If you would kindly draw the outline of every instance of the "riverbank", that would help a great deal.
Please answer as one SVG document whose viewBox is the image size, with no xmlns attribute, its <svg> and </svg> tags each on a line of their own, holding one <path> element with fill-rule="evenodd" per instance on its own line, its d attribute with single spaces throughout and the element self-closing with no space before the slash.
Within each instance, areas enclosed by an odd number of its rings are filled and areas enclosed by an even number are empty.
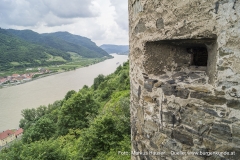
<svg viewBox="0 0 240 160">
<path fill-rule="evenodd" d="M 48 106 L 48 104 L 51 104 L 57 100 L 63 99 L 68 91 L 73 90 L 77 91 L 85 85 L 90 86 L 93 84 L 94 80 L 99 74 L 108 75 L 114 72 L 118 66 L 127 61 L 128 56 L 113 54 L 114 58 L 106 60 L 96 64 L 85 67 L 80 68 L 69 72 L 63 72 L 60 74 L 56 74 L 35 80 L 31 81 L 31 82 L 11 87 L 7 87 L 0 90 L 0 132 L 8 129 L 15 128 L 19 128 L 19 121 L 22 117 L 21 114 L 21 110 L 28 108 L 36 108 L 42 105 Z"/>
<path fill-rule="evenodd" d="M 9 83 L 5 84 L 3 83 L 1 84 L 0 82 L 0 89 L 1 89 L 18 85 L 25 84 L 25 83 L 40 79 L 41 78 L 42 78 L 58 74 L 66 72 L 75 70 L 81 68 L 90 66 L 104 61 L 112 58 L 106 57 L 102 57 L 104 58 L 95 59 L 92 61 L 89 59 L 83 63 L 75 63 L 78 61 L 70 62 L 69 64 L 65 64 L 64 63 L 65 67 L 71 63 L 71 67 L 67 67 L 67 69 L 65 69 L 55 70 L 54 68 L 50 67 L 42 67 L 48 69 L 52 69 L 55 71 L 51 71 L 47 73 L 39 74 L 36 78 L 34 77 L 30 79 L 22 81 L 18 81 L 13 83 Z M 58 67 L 65 68 L 61 66 L 63 65 L 59 65 Z M 73 66 L 72 64 L 73 62 L 74 64 Z"/>
</svg>

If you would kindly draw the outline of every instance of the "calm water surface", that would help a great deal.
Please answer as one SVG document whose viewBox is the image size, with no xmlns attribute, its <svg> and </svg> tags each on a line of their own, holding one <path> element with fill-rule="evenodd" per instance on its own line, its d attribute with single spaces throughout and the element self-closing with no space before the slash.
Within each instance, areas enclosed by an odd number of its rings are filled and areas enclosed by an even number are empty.
<svg viewBox="0 0 240 160">
<path fill-rule="evenodd" d="M 41 105 L 47 105 L 54 102 L 54 101 L 63 99 L 66 93 L 70 90 L 74 90 L 78 91 L 80 89 L 85 85 L 92 86 L 94 78 L 101 74 L 107 75 L 113 73 L 119 64 L 127 61 L 128 56 L 123 55 L 119 55 L 113 54 L 114 58 L 99 63 L 88 67 L 82 68 L 72 71 L 62 73 L 43 78 L 23 84 L 6 88 L 0 89 L 0 132 L 7 129 L 18 128 L 19 121 L 22 117 L 21 116 L 21 110 L 28 108 L 36 108 Z M 117 61 L 119 63 L 117 66 Z"/>
</svg>

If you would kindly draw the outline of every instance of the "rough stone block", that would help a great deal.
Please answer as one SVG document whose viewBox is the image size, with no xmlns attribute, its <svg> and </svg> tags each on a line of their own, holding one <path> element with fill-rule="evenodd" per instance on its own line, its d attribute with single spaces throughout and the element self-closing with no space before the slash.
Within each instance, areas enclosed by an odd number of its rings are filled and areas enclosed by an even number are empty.
<svg viewBox="0 0 240 160">
<path fill-rule="evenodd" d="M 140 20 L 138 24 L 136 25 L 135 29 L 135 33 L 140 33 L 145 31 L 146 30 L 145 23 L 144 22 Z"/>
<path fill-rule="evenodd" d="M 137 146 L 137 142 L 135 141 L 131 141 L 132 147 L 131 147 L 133 151 L 137 152 L 138 150 Z"/>
<path fill-rule="evenodd" d="M 239 147 L 240 145 L 240 139 L 238 138 L 233 137 L 232 142 L 233 143 L 238 145 Z"/>
<path fill-rule="evenodd" d="M 225 51 L 225 50 L 221 48 L 220 50 L 219 48 L 219 54 L 220 56 L 224 56 L 232 54 L 234 54 L 234 52 Z"/>
<path fill-rule="evenodd" d="M 178 72 L 172 75 L 173 80 L 174 79 L 182 77 L 187 77 L 187 76 L 186 72 Z"/>
<path fill-rule="evenodd" d="M 132 94 L 137 100 L 138 98 L 138 90 L 134 85 L 130 85 L 133 86 L 131 88 Z"/>
<path fill-rule="evenodd" d="M 144 96 L 143 99 L 146 103 L 147 102 L 153 103 L 153 99 L 152 98 L 148 96 Z"/>
<path fill-rule="evenodd" d="M 205 78 L 201 78 L 196 81 L 193 81 L 200 84 L 206 84 L 206 82 L 207 82 Z"/>
<path fill-rule="evenodd" d="M 218 91 L 216 90 L 214 91 L 216 96 L 220 96 L 218 95 L 222 96 L 220 95 L 225 95 L 225 92 L 223 91 Z"/>
<path fill-rule="evenodd" d="M 222 139 L 220 140 L 228 141 L 229 139 L 230 137 L 231 139 L 231 131 L 229 126 L 225 124 L 220 124 L 214 123 L 212 127 L 211 134 L 217 138 Z"/>
<path fill-rule="evenodd" d="M 205 132 L 209 130 L 210 127 L 207 125 L 202 126 L 199 130 L 199 134 L 201 135 Z"/>
<path fill-rule="evenodd" d="M 138 132 L 138 133 L 142 135 L 143 134 L 142 129 L 143 124 L 142 126 L 138 120 L 136 123 L 136 128 Z M 132 127 L 133 127 L 133 126 L 132 125 Z"/>
<path fill-rule="evenodd" d="M 196 130 L 186 127 L 185 130 L 190 133 L 193 134 L 198 135 L 198 132 Z"/>
<path fill-rule="evenodd" d="M 201 77 L 195 73 L 191 72 L 187 75 L 192 79 L 196 79 Z"/>
<path fill-rule="evenodd" d="M 158 146 L 152 141 L 150 141 L 150 147 L 155 148 L 153 149 L 158 149 Z"/>
<path fill-rule="evenodd" d="M 240 110 L 240 101 L 238 100 L 228 100 L 227 105 L 229 108 L 237 109 Z"/>
<path fill-rule="evenodd" d="M 170 152 L 171 150 L 174 151 L 181 151 L 182 149 L 182 145 L 181 145 L 174 140 L 172 139 L 168 139 L 163 147 L 169 149 Z"/>
<path fill-rule="evenodd" d="M 151 84 L 145 83 L 144 82 L 144 87 L 148 92 L 152 92 L 152 88 L 153 88 Z"/>
<path fill-rule="evenodd" d="M 232 122 L 231 120 L 223 119 L 221 119 L 221 122 L 229 124 L 233 123 Z"/>
<path fill-rule="evenodd" d="M 159 88 L 157 87 L 162 87 L 160 86 L 164 83 L 160 81 L 158 81 L 158 82 L 154 84 L 154 87 Z"/>
<path fill-rule="evenodd" d="M 156 27 L 159 29 L 163 29 L 164 27 L 164 22 L 162 18 L 158 18 L 160 19 L 157 19 L 156 23 Z"/>
<path fill-rule="evenodd" d="M 164 141 L 167 137 L 167 136 L 159 132 L 156 132 L 155 135 L 152 140 L 153 140 L 154 144 L 155 142 L 157 146 L 159 146 L 163 143 L 161 142 L 165 142 Z"/>
<path fill-rule="evenodd" d="M 163 120 L 163 122 L 164 122 L 168 123 L 173 124 L 173 116 L 172 112 L 168 111 L 169 112 L 163 112 L 162 116 Z"/>
<path fill-rule="evenodd" d="M 150 79 L 146 79 L 144 83 L 144 87 L 148 92 L 152 92 L 153 85 L 158 82 L 158 80 Z"/>
<path fill-rule="evenodd" d="M 168 128 L 164 128 L 160 130 L 160 132 L 167 136 L 169 138 L 171 138 L 172 131 L 173 130 Z"/>
<path fill-rule="evenodd" d="M 165 95 L 170 96 L 170 95 L 174 95 L 176 92 L 176 86 L 168 84 L 168 83 L 164 84 L 163 83 L 162 87 L 161 87 Z"/>
<path fill-rule="evenodd" d="M 238 125 L 232 125 L 232 133 L 233 131 L 232 136 L 235 137 L 239 138 L 240 141 L 240 126 Z"/>
<path fill-rule="evenodd" d="M 138 80 L 139 84 L 144 85 L 142 80 Z"/>
<path fill-rule="evenodd" d="M 192 98 L 200 99 L 212 105 L 221 105 L 225 104 L 227 100 L 226 99 L 222 97 L 218 97 L 210 95 L 204 93 L 192 92 L 190 95 L 191 99 Z"/>
<path fill-rule="evenodd" d="M 162 76 L 159 77 L 162 79 L 166 79 L 170 78 L 168 75 L 167 76 L 165 71 L 163 74 L 162 72 Z"/>
<path fill-rule="evenodd" d="M 138 99 L 140 99 L 141 93 L 141 86 L 139 86 L 138 89 Z"/>
<path fill-rule="evenodd" d="M 193 139 L 191 135 L 183 134 L 183 133 L 176 130 L 173 130 L 173 131 L 172 135 L 174 139 L 175 139 L 181 143 L 184 144 L 191 146 L 195 145 L 193 143 Z"/>
<path fill-rule="evenodd" d="M 167 80 L 169 81 L 165 81 L 170 84 L 175 84 L 176 83 L 175 80 Z"/>
<path fill-rule="evenodd" d="M 149 121 L 146 121 L 144 126 L 146 127 L 144 127 L 145 129 L 146 130 L 149 132 L 155 131 L 155 133 L 158 129 L 158 125 L 157 124 L 153 122 L 148 120 Z"/>
<path fill-rule="evenodd" d="M 200 86 L 191 86 L 188 88 L 197 92 L 210 93 L 212 92 L 208 89 L 208 88 Z"/>
<path fill-rule="evenodd" d="M 213 110 L 208 108 L 204 108 L 203 110 L 204 112 L 214 116 L 216 117 L 220 117 L 219 116 L 217 112 Z"/>
<path fill-rule="evenodd" d="M 144 116 L 143 111 L 141 106 L 138 106 L 137 111 L 137 118 L 143 125 L 144 121 Z"/>
<path fill-rule="evenodd" d="M 189 95 L 190 91 L 186 89 L 177 89 L 176 93 L 175 91 L 175 96 L 178 97 L 185 99 L 187 99 Z"/>
<path fill-rule="evenodd" d="M 208 139 L 204 138 L 203 141 L 204 146 L 208 149 L 213 150 L 217 147 L 216 146 L 214 142 L 215 141 L 212 141 Z"/>
</svg>

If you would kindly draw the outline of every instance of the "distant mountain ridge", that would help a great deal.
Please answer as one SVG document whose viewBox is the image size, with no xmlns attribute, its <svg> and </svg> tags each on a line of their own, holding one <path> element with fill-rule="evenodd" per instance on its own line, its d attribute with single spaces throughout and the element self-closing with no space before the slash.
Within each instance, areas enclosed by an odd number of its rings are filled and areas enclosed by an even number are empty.
<svg viewBox="0 0 240 160">
<path fill-rule="evenodd" d="M 99 47 L 101 48 L 110 54 L 111 53 L 123 54 L 125 55 L 129 54 L 129 45 L 120 45 L 108 44 L 104 44 Z"/>
<path fill-rule="evenodd" d="M 99 47 L 93 42 L 88 38 L 77 35 L 74 35 L 67 32 L 54 32 L 56 33 L 52 33 L 44 34 L 45 35 L 51 35 L 63 40 L 64 40 L 70 43 L 78 45 L 80 44 L 81 45 L 88 49 L 95 51 L 95 52 L 105 56 L 109 56 L 106 51 Z"/>
<path fill-rule="evenodd" d="M 20 38 L 29 42 L 54 48 L 67 52 L 74 52 L 84 57 L 90 58 L 108 56 L 107 52 L 98 47 L 96 44 L 89 39 L 78 35 L 74 35 L 67 32 L 63 32 L 47 33 L 40 34 L 30 30 L 18 30 L 8 29 L 7 31 Z"/>
<path fill-rule="evenodd" d="M 112 57 L 108 53 L 99 47 L 93 42 L 89 39 L 85 37 L 80 36 L 71 34 L 67 32 L 60 32 L 40 34 L 31 30 L 25 30 L 3 29 L 0 28 L 0 71 L 5 71 L 10 69 L 19 68 L 33 67 L 45 65 L 49 65 L 62 64 L 68 61 L 71 61 L 71 56 L 68 52 L 74 52 L 83 57 L 88 58 L 100 58 L 105 56 L 108 57 Z M 52 56 L 57 57 L 58 60 L 53 61 L 49 61 Z"/>
</svg>

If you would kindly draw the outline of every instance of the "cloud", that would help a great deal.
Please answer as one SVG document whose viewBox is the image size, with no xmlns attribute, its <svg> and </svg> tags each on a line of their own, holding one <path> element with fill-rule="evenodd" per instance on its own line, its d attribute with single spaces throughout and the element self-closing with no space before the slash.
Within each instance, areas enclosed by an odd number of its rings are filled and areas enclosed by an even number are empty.
<svg viewBox="0 0 240 160">
<path fill-rule="evenodd" d="M 61 31 L 66 31 L 75 34 L 87 37 L 91 39 L 99 45 L 108 43 L 109 44 L 128 44 L 128 0 L 72 0 L 68 1 L 64 0 L 0 0 L 0 27 L 4 28 L 21 29 L 30 29 L 37 32 L 42 33 L 47 33 Z"/>
<path fill-rule="evenodd" d="M 116 14 L 115 15 L 115 20 L 116 22 L 122 29 L 127 30 L 128 30 L 128 7 L 127 3 L 128 5 L 128 0 L 112 0 L 110 1 L 112 6 L 114 6 Z"/>
<path fill-rule="evenodd" d="M 32 26 L 40 24 L 40 23 L 45 24 L 48 26 L 53 26 L 58 25 L 61 23 L 65 24 L 69 23 L 73 23 L 73 21 L 68 19 L 94 17 L 99 15 L 99 13 L 93 4 L 91 0 L 73 0 L 69 1 L 63 0 L 0 0 L 0 23 L 5 25 L 28 26 Z"/>
<path fill-rule="evenodd" d="M 68 1 L 64 0 L 42 0 L 45 5 L 46 6 L 47 6 L 50 11 L 57 16 L 63 18 L 77 18 L 82 17 L 82 18 L 98 16 L 96 15 L 100 14 L 93 9 L 95 9 L 93 4 L 91 0 L 72 0 Z"/>
</svg>

